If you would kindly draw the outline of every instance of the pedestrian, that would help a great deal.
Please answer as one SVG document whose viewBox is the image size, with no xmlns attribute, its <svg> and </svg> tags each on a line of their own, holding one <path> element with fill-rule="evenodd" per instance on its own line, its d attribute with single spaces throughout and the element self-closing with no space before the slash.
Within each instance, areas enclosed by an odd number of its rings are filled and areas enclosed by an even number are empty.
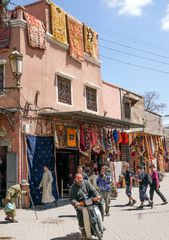
<svg viewBox="0 0 169 240">
<path fill-rule="evenodd" d="M 150 186 L 150 198 L 153 202 L 154 191 L 156 192 L 159 197 L 160 197 L 163 202 L 162 204 L 164 205 L 168 203 L 166 198 L 165 197 L 161 192 L 159 188 L 160 188 L 158 173 L 154 164 L 151 164 L 149 170 L 150 168 L 150 174 L 152 178 L 152 184 Z"/>
<path fill-rule="evenodd" d="M 22 179 L 21 183 L 12 186 L 7 190 L 5 199 L 4 203 L 5 203 L 4 211 L 6 215 L 5 220 L 7 221 L 14 222 L 18 222 L 15 220 L 16 212 L 16 208 L 15 204 L 16 200 L 18 197 L 21 198 L 22 194 L 25 195 L 27 195 L 29 192 L 29 185 L 26 180 L 27 179 Z"/>
<path fill-rule="evenodd" d="M 42 200 L 41 200 L 44 205 L 45 210 L 48 206 L 48 204 L 54 202 L 57 207 L 57 203 L 53 195 L 52 194 L 52 185 L 53 179 L 52 174 L 48 167 L 48 165 L 44 165 L 43 170 L 44 168 L 44 171 L 41 181 L 39 185 L 39 188 L 42 188 Z"/>
<path fill-rule="evenodd" d="M 112 182 L 112 178 L 111 174 L 107 171 L 107 172 L 106 174 L 105 167 L 106 166 L 102 166 L 101 170 L 96 182 L 97 184 L 97 188 L 98 186 L 99 192 L 100 194 L 105 203 L 105 212 L 106 216 L 109 216 L 110 214 L 109 210 L 110 208 L 110 202 L 111 202 L 110 198 L 111 186 Z"/>
<path fill-rule="evenodd" d="M 125 163 L 124 167 L 124 171 L 123 175 L 125 179 L 126 189 L 125 188 L 126 192 L 125 190 L 127 196 L 129 200 L 130 201 L 126 204 L 124 205 L 127 206 L 132 206 L 137 202 L 132 196 L 132 185 L 134 177 L 134 173 L 130 170 L 129 165 L 129 163 Z"/>
<path fill-rule="evenodd" d="M 97 178 L 98 176 L 96 174 L 94 170 L 92 170 L 92 172 L 90 176 L 89 175 L 89 179 L 94 188 L 97 189 L 97 182 L 96 184 Z"/>
<path fill-rule="evenodd" d="M 151 201 L 147 195 L 146 190 L 147 192 L 147 188 L 150 183 L 149 179 L 149 175 L 143 170 L 142 169 L 141 165 L 137 166 L 137 174 L 138 172 L 137 180 L 139 183 L 139 195 L 141 204 L 140 205 L 138 208 L 139 209 L 143 209 L 144 205 L 144 202 L 147 201 L 149 202 L 149 207 L 150 205 L 152 209 L 153 207 L 153 201 Z"/>
<path fill-rule="evenodd" d="M 82 166 L 79 165 L 77 169 L 77 173 L 81 174 L 83 176 L 83 180 L 89 180 L 88 176 L 87 175 L 84 171 L 82 167 Z"/>
</svg>

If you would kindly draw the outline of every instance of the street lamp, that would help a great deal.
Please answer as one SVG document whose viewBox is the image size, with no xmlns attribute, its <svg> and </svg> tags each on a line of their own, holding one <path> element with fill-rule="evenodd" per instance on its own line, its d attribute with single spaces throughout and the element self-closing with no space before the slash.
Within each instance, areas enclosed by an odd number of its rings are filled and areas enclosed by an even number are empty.
<svg viewBox="0 0 169 240">
<path fill-rule="evenodd" d="M 20 88 L 20 78 L 22 74 L 22 65 L 23 55 L 20 53 L 15 49 L 14 49 L 9 57 L 11 68 L 13 75 L 16 80 L 16 88 Z"/>
</svg>

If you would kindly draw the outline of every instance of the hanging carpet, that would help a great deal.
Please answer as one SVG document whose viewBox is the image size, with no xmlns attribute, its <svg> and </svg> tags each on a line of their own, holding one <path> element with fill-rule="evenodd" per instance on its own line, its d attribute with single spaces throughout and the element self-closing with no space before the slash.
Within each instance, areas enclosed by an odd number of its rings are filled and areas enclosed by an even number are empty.
<svg viewBox="0 0 169 240">
<path fill-rule="evenodd" d="M 76 60 L 80 61 L 80 62 L 84 61 L 84 52 L 83 37 L 82 24 L 76 20 L 68 16 L 67 17 L 67 22 L 68 32 L 69 44 L 69 48 L 70 56 Z"/>
<path fill-rule="evenodd" d="M 53 3 L 50 4 L 51 14 L 52 30 L 52 32 L 53 38 L 60 42 L 64 44 L 67 44 L 67 35 L 66 20 L 66 16 L 64 11 Z"/>
<path fill-rule="evenodd" d="M 46 34 L 45 27 L 42 21 L 39 20 L 33 16 L 27 13 L 24 13 L 27 24 L 28 32 L 28 41 L 30 46 L 35 48 L 46 49 Z"/>
<path fill-rule="evenodd" d="M 89 55 L 95 59 L 98 59 L 98 36 L 96 32 L 91 28 L 85 25 L 84 26 L 83 28 L 84 32 L 84 46 L 85 52 L 89 54 Z"/>
</svg>

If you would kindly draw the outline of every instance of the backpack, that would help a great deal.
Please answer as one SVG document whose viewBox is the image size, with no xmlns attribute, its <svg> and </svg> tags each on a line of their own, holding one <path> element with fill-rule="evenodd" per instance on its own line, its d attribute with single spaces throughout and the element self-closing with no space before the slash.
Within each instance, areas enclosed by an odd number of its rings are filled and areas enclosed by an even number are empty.
<svg viewBox="0 0 169 240">
<path fill-rule="evenodd" d="M 148 174 L 146 172 L 146 180 L 148 185 L 151 185 L 152 183 L 152 177 Z"/>
<path fill-rule="evenodd" d="M 162 172 L 158 171 L 158 176 L 159 182 L 162 182 L 164 176 Z"/>
</svg>

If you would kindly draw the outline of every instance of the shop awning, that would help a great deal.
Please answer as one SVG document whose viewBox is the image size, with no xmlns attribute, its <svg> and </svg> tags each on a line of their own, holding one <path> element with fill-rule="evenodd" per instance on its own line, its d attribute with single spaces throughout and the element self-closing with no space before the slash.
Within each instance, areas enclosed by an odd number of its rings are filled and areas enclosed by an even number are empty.
<svg viewBox="0 0 169 240">
<path fill-rule="evenodd" d="M 41 112 L 39 113 L 40 115 L 56 117 L 63 120 L 70 120 L 73 122 L 83 122 L 91 124 L 99 124 L 109 127 L 107 126 L 114 128 L 123 128 L 127 129 L 132 128 L 141 128 L 145 127 L 143 125 L 129 122 L 111 118 L 90 113 L 79 111 L 72 111 L 68 112 Z"/>
</svg>

